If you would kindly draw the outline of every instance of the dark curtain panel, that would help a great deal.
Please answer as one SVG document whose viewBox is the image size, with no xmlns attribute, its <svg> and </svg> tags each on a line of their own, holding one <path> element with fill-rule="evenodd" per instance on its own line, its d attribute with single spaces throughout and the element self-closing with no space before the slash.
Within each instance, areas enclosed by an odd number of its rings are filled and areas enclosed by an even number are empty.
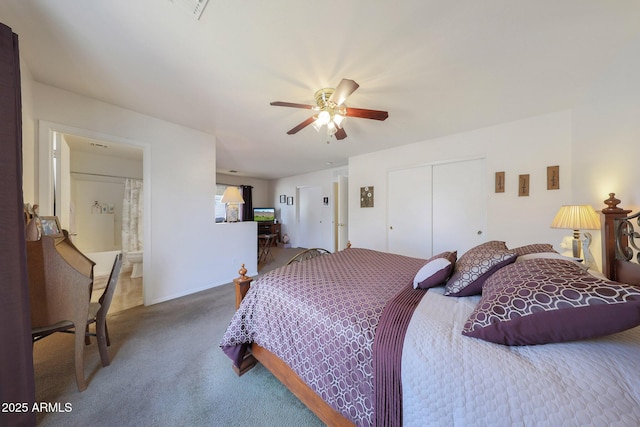
<svg viewBox="0 0 640 427">
<path fill-rule="evenodd" d="M 18 38 L 9 27 L 0 23 L 0 202 L 0 316 L 0 403 L 18 402 L 28 404 L 28 412 L 5 411 L 4 405 L 0 413 L 0 426 L 26 426 L 35 425 L 35 413 L 30 412 L 35 398 L 35 391 L 31 335 L 31 326 L 26 261 L 25 227 L 23 215 L 22 170 L 21 100 Z"/>
<path fill-rule="evenodd" d="M 240 185 L 241 192 L 244 202 L 245 202 L 242 207 L 242 221 L 254 221 L 253 213 L 252 192 L 252 186 Z"/>
</svg>

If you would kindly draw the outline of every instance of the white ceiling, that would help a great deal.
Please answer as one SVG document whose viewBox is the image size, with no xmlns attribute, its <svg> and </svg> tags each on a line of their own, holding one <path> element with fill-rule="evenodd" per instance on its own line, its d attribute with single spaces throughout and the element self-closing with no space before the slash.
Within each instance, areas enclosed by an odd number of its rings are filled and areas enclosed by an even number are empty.
<svg viewBox="0 0 640 427">
<path fill-rule="evenodd" d="M 162 119 L 217 135 L 217 171 L 237 170 L 239 174 L 271 179 L 347 164 L 347 157 L 573 107 L 583 99 L 591 85 L 631 39 L 640 33 L 640 0 L 415 0 L 396 2 L 377 0 L 308 1 L 210 0 L 199 21 L 170 0 L 1 0 L 0 21 L 18 32 L 22 55 L 35 80 Z M 326 144 L 327 137 L 309 126 L 291 137 L 285 133 L 310 115 L 309 110 L 269 106 L 271 100 L 312 104 L 314 91 L 322 87 L 334 87 L 343 78 L 355 79 L 361 86 L 346 102 L 347 106 L 390 111 L 385 122 L 350 117 L 345 124 L 347 139 Z"/>
</svg>

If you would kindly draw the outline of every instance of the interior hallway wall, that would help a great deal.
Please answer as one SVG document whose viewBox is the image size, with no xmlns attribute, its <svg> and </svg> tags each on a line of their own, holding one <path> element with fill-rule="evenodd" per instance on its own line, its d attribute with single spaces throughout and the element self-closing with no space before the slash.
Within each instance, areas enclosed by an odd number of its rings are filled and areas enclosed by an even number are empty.
<svg viewBox="0 0 640 427">
<path fill-rule="evenodd" d="M 145 219 L 145 304 L 152 304 L 227 283 L 237 276 L 239 265 L 244 262 L 250 274 L 257 274 L 257 247 L 255 226 L 236 224 L 230 228 L 214 223 L 214 201 L 216 177 L 216 141 L 214 136 L 39 83 L 34 83 L 35 119 L 85 130 L 99 135 L 112 136 L 116 142 L 140 146 L 145 150 L 144 178 L 145 182 L 145 199 L 148 215 Z M 39 135 L 39 142 L 46 141 L 47 135 Z"/>
</svg>

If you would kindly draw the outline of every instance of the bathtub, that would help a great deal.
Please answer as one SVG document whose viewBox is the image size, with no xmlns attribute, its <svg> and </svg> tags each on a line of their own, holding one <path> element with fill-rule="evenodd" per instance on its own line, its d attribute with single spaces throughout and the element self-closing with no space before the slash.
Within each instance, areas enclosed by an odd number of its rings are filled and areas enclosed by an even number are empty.
<svg viewBox="0 0 640 427">
<path fill-rule="evenodd" d="M 110 274 L 116 255 L 122 251 L 107 251 L 105 252 L 96 252 L 86 253 L 85 255 L 96 263 L 94 267 L 94 277 L 107 276 Z"/>
</svg>

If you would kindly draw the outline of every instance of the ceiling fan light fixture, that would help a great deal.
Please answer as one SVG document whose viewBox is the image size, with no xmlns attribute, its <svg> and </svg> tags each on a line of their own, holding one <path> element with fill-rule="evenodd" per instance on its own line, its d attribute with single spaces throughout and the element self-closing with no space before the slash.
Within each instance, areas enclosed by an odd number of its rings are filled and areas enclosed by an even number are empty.
<svg viewBox="0 0 640 427">
<path fill-rule="evenodd" d="M 311 124 L 317 132 L 319 132 L 322 126 L 322 124 L 319 124 L 317 118 Z"/>
<path fill-rule="evenodd" d="M 278 101 L 271 102 L 270 105 L 296 108 L 309 109 L 316 113 L 299 124 L 286 133 L 292 135 L 311 124 L 319 132 L 323 125 L 327 125 L 327 134 L 334 137 L 338 140 L 346 139 L 347 135 L 343 127 L 346 116 L 368 119 L 378 120 L 382 121 L 388 118 L 388 112 L 386 111 L 357 108 L 348 108 L 343 105 L 344 101 L 360 86 L 355 81 L 348 79 L 342 79 L 336 88 L 324 88 L 315 92 L 315 96 L 316 105 L 312 105 Z"/>
<path fill-rule="evenodd" d="M 331 122 L 331 117 L 330 113 L 326 110 L 322 110 L 318 115 L 318 117 L 316 121 L 320 126 L 325 125 Z"/>
<path fill-rule="evenodd" d="M 327 132 L 329 136 L 333 135 L 337 132 L 337 128 L 334 122 L 332 121 L 327 124 Z"/>
</svg>

